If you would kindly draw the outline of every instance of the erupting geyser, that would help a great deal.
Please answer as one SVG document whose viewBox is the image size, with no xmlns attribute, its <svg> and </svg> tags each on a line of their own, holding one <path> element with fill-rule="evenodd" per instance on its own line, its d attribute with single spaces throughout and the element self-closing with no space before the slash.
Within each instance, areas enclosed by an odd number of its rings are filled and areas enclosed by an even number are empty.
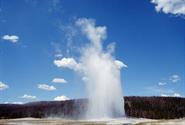
<svg viewBox="0 0 185 125">
<path fill-rule="evenodd" d="M 106 38 L 106 27 L 104 26 L 95 26 L 95 20 L 83 18 L 76 21 L 76 25 L 79 26 L 83 34 L 87 37 L 90 42 L 83 48 L 81 52 L 81 56 L 78 63 L 72 58 L 64 58 L 60 60 L 55 60 L 55 64 L 60 67 L 67 67 L 73 69 L 78 72 L 79 72 L 84 76 L 83 78 L 86 83 L 87 90 L 88 94 L 89 103 L 88 104 L 88 109 L 86 113 L 86 118 L 90 118 L 94 119 L 101 118 L 106 118 L 119 117 L 124 115 L 124 104 L 121 86 L 120 73 L 120 71 L 122 67 L 126 67 L 126 65 L 120 61 L 115 59 L 112 55 L 114 51 L 114 45 L 116 44 L 112 44 L 108 45 L 107 49 L 103 49 L 102 41 Z"/>
<path fill-rule="evenodd" d="M 102 40 L 106 38 L 106 27 L 95 27 L 95 22 L 92 20 L 82 19 L 77 20 L 77 25 L 81 26 L 82 30 L 82 31 L 87 37 L 90 41 L 90 44 L 86 47 L 82 53 L 81 62 L 86 80 L 87 87 L 89 96 L 89 103 L 88 107 L 87 116 L 89 118 L 104 118 L 117 116 L 121 116 L 124 114 L 122 93 L 120 79 L 120 69 L 123 64 L 120 62 L 115 60 L 111 55 L 111 53 L 113 49 L 113 45 L 112 43 L 112 47 L 108 48 L 112 50 L 104 51 L 103 50 L 102 44 Z"/>
</svg>

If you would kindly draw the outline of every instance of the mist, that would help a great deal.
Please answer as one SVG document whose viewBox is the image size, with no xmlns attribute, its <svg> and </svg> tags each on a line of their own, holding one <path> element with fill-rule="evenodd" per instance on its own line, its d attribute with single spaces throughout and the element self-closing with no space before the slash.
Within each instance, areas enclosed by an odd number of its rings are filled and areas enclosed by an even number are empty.
<svg viewBox="0 0 185 125">
<path fill-rule="evenodd" d="M 78 28 L 79 28 L 81 33 L 87 38 L 88 42 L 81 48 L 80 55 L 78 62 L 73 58 L 64 58 L 60 60 L 55 60 L 55 64 L 59 67 L 67 68 L 72 69 L 78 73 L 82 76 L 87 90 L 88 98 L 88 106 L 87 110 L 85 114 L 85 118 L 90 119 L 107 118 L 120 117 L 124 116 L 124 104 L 123 95 L 120 76 L 120 71 L 122 67 L 128 67 L 124 63 L 120 61 L 115 59 L 113 55 L 115 47 L 115 43 L 112 43 L 107 46 L 105 50 L 103 47 L 103 42 L 107 36 L 107 28 L 104 26 L 96 26 L 95 21 L 96 20 L 84 18 L 79 18 L 75 23 Z"/>
</svg>

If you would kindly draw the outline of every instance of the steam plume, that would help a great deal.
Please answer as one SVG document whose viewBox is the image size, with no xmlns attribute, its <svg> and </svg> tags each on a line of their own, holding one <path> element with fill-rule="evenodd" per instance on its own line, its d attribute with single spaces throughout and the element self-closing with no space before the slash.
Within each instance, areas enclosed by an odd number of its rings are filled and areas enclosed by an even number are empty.
<svg viewBox="0 0 185 125">
<path fill-rule="evenodd" d="M 90 42 L 89 44 L 82 49 L 81 56 L 78 63 L 72 58 L 67 58 L 59 60 L 55 60 L 54 63 L 59 67 L 66 67 L 74 70 L 75 71 L 79 72 L 84 76 L 84 80 L 86 83 L 87 90 L 88 94 L 89 103 L 88 108 L 86 115 L 89 118 L 107 118 L 118 116 L 123 116 L 124 114 L 124 103 L 123 101 L 120 77 L 120 71 L 122 67 L 127 67 L 124 63 L 120 61 L 115 59 L 112 55 L 114 51 L 114 45 L 116 44 L 112 44 L 108 45 L 107 50 L 103 50 L 103 40 L 105 40 L 107 36 L 106 31 L 107 28 L 104 26 L 96 26 L 95 24 L 95 20 L 91 19 L 81 18 L 76 21 L 76 25 L 80 28 L 82 32 L 87 38 Z M 67 62 L 71 62 L 68 65 Z M 68 60 L 70 59 L 71 61 Z"/>
</svg>

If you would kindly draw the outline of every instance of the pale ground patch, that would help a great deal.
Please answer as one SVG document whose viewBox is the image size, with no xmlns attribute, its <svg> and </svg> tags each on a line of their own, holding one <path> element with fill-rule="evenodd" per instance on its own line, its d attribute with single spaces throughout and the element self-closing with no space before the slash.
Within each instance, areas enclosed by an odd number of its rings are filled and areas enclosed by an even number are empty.
<svg viewBox="0 0 185 125">
<path fill-rule="evenodd" d="M 135 118 L 122 118 L 112 119 L 90 120 L 73 120 L 57 118 L 47 118 L 43 119 L 27 118 L 23 118 L 19 119 L 4 119 L 0 120 L 0 125 L 184 125 L 185 123 L 185 118 L 181 119 L 167 120 L 153 120 L 149 119 Z"/>
</svg>

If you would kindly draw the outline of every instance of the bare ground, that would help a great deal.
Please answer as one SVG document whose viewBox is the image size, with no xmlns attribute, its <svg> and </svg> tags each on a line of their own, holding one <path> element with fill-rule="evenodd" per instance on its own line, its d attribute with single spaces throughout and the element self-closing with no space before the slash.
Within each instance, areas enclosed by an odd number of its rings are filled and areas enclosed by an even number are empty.
<svg viewBox="0 0 185 125">
<path fill-rule="evenodd" d="M 0 125 L 185 125 L 185 118 L 183 119 L 165 120 L 154 120 L 148 119 L 124 118 L 117 119 L 99 120 L 73 120 L 57 118 L 38 119 L 32 118 L 22 118 L 20 119 L 4 119 L 0 120 Z"/>
</svg>

